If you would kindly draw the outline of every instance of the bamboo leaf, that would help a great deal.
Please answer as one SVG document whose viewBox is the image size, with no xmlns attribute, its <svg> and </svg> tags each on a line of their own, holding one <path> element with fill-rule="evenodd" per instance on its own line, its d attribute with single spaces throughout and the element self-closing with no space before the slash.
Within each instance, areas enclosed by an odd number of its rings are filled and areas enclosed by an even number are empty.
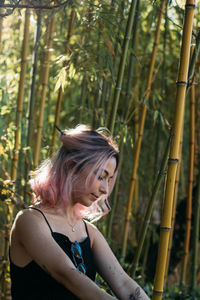
<svg viewBox="0 0 200 300">
<path fill-rule="evenodd" d="M 163 99 L 158 90 L 155 90 L 155 95 L 156 95 L 158 100 L 160 101 L 164 100 Z"/>
<path fill-rule="evenodd" d="M 74 76 L 76 72 L 76 70 L 73 65 L 74 64 L 70 64 L 69 70 L 68 71 L 68 75 L 71 80 Z M 66 71 L 65 74 L 66 76 Z"/>
<path fill-rule="evenodd" d="M 54 92 L 56 92 L 61 86 L 63 91 L 64 89 L 66 78 L 66 67 L 63 67 L 60 71 L 58 75 L 58 79 L 55 86 Z"/>
<path fill-rule="evenodd" d="M 63 63 L 65 61 L 69 61 L 71 57 L 71 55 L 67 55 L 69 54 L 65 55 L 61 55 L 56 58 L 55 63 L 58 64 Z"/>
<path fill-rule="evenodd" d="M 150 107 L 149 104 L 148 99 L 146 99 L 145 95 L 142 100 L 142 102 L 145 106 L 146 104 L 146 106 L 149 111 Z"/>
<path fill-rule="evenodd" d="M 0 145 L 0 155 L 3 155 L 4 153 L 4 148 L 1 142 Z"/>
<path fill-rule="evenodd" d="M 1 107 L 1 110 L 0 115 L 4 115 L 10 113 L 10 107 L 6 105 L 5 105 Z"/>
<path fill-rule="evenodd" d="M 112 58 L 109 51 L 108 52 L 108 63 L 112 78 L 114 85 L 115 83 L 115 79 L 114 68 Z"/>
<path fill-rule="evenodd" d="M 106 39 L 106 44 L 108 48 L 111 55 L 114 56 L 114 50 L 112 46 L 109 38 L 107 36 Z"/>
<path fill-rule="evenodd" d="M 155 111 L 154 112 L 153 117 L 154 123 L 155 123 L 158 117 L 159 112 L 157 110 Z"/>
<path fill-rule="evenodd" d="M 161 112 L 159 114 L 161 122 L 163 126 L 165 125 L 165 121 Z"/>
</svg>

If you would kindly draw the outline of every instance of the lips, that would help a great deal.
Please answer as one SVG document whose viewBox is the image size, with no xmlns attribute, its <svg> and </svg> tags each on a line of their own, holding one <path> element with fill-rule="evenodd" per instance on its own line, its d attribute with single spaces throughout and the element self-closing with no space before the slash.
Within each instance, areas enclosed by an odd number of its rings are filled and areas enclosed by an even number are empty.
<svg viewBox="0 0 200 300">
<path fill-rule="evenodd" d="M 98 196 L 94 195 L 96 194 L 91 193 L 91 194 L 95 200 L 98 199 Z"/>
</svg>

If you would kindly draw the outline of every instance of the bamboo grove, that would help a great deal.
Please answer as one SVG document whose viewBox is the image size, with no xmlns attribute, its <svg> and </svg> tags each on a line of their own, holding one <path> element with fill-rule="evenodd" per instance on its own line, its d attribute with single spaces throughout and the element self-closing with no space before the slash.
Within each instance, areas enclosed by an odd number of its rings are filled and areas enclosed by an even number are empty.
<svg viewBox="0 0 200 300">
<path fill-rule="evenodd" d="M 118 143 L 120 151 L 120 164 L 115 187 L 111 196 L 112 211 L 96 224 L 106 237 L 112 249 L 124 268 L 147 292 L 152 299 L 200 299 L 200 252 L 199 233 L 200 205 L 200 119 L 199 64 L 200 28 L 198 22 L 200 15 L 200 8 L 194 0 L 161 1 L 132 0 L 71 1 L 59 6 L 57 1 L 43 1 L 43 7 L 28 6 L 25 1 L 17 8 L 10 9 L 12 1 L 0 1 L 0 132 L 0 197 L 0 299 L 10 299 L 10 286 L 8 252 L 9 233 L 13 219 L 17 212 L 30 204 L 32 196 L 28 183 L 29 175 L 46 158 L 52 155 L 60 147 L 59 134 L 56 130 L 56 125 L 62 129 L 73 127 L 81 123 L 90 125 L 95 128 L 107 127 Z M 105 283 L 101 282 L 105 289 L 110 290 Z M 50 2 L 54 5 L 47 9 Z"/>
</svg>

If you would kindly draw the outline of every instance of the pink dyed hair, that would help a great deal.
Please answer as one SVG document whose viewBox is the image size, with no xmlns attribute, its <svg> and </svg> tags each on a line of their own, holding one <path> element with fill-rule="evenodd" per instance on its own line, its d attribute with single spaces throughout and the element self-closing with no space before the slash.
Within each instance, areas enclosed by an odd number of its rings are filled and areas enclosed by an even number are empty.
<svg viewBox="0 0 200 300">
<path fill-rule="evenodd" d="M 105 195 L 108 197 L 112 191 L 116 178 L 119 160 L 119 152 L 116 144 L 109 134 L 108 130 L 104 128 L 103 129 L 93 130 L 88 126 L 84 125 L 79 125 L 73 129 L 65 130 L 63 134 L 59 137 L 63 145 L 58 151 L 53 158 L 45 160 L 35 172 L 36 174 L 31 178 L 30 183 L 32 189 L 35 195 L 34 202 L 39 200 L 43 205 L 48 207 L 61 206 L 67 207 L 72 200 L 72 188 L 74 182 L 80 180 L 81 173 L 88 164 L 91 168 L 89 173 L 85 181 L 85 187 L 87 188 L 93 179 L 95 170 L 100 170 L 110 157 L 116 157 L 116 168 L 114 176 L 109 185 L 109 195 Z M 90 207 L 86 207 L 80 204 L 76 204 L 74 212 L 76 217 L 80 218 L 84 217 L 89 219 L 90 221 L 94 221 L 98 219 L 109 211 L 108 205 L 104 196 L 93 203 Z"/>
</svg>

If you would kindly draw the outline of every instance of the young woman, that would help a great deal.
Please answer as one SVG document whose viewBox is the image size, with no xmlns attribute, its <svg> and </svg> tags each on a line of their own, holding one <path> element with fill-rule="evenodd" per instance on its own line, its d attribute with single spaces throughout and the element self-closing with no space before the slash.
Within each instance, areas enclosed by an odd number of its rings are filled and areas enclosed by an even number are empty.
<svg viewBox="0 0 200 300">
<path fill-rule="evenodd" d="M 116 299 L 102 290 L 94 283 L 96 271 L 105 279 L 118 299 L 130 300 L 137 299 L 149 299 L 142 289 L 125 273 L 115 257 L 103 236 L 95 226 L 86 220 L 97 219 L 102 215 L 108 212 L 109 206 L 107 199 L 112 190 L 116 177 L 119 159 L 119 155 L 117 147 L 112 139 L 102 132 L 93 130 L 89 126 L 80 125 L 74 129 L 64 131 L 61 135 L 63 145 L 53 158 L 45 161 L 36 172 L 30 183 L 35 196 L 34 205 L 18 213 L 12 227 L 10 239 L 10 259 L 11 291 L 13 300 L 69 300 L 82 299 L 89 300 Z"/>
</svg>

